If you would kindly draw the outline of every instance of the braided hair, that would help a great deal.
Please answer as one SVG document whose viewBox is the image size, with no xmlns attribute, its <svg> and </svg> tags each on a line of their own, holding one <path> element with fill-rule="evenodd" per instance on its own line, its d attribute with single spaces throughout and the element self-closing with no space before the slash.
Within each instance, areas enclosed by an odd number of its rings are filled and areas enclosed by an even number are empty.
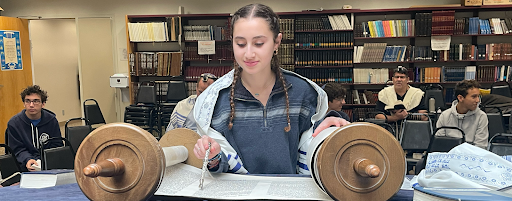
<svg viewBox="0 0 512 201">
<path fill-rule="evenodd" d="M 245 6 L 241 8 L 234 14 L 232 18 L 231 24 L 232 30 L 236 21 L 242 18 L 247 18 L 256 17 L 264 19 L 268 23 L 270 31 L 273 33 L 274 43 L 280 32 L 279 22 L 279 18 L 275 12 L 269 7 L 265 5 L 259 4 L 251 4 Z M 288 126 L 284 127 L 285 132 L 289 132 L 291 128 L 289 110 L 289 100 L 288 91 L 285 84 L 285 80 L 282 73 L 277 56 L 277 52 L 274 52 L 271 62 L 271 69 L 279 80 L 283 86 L 285 94 L 286 102 L 286 108 L 287 120 Z M 232 129 L 233 125 L 233 120 L 235 116 L 235 111 L 234 96 L 235 86 L 240 77 L 242 70 L 241 66 L 235 66 L 234 78 L 231 86 L 230 97 L 230 105 L 231 109 L 230 118 L 228 126 L 229 129 Z"/>
</svg>

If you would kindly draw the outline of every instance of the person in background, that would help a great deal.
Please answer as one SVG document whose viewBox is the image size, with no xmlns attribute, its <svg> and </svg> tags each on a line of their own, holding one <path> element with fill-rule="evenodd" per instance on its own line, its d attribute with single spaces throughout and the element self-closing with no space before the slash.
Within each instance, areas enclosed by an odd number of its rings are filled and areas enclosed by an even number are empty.
<svg viewBox="0 0 512 201">
<path fill-rule="evenodd" d="M 52 140 L 45 144 L 44 141 L 54 137 L 61 137 L 61 133 L 58 121 L 53 113 L 43 108 L 44 108 L 48 97 L 47 92 L 43 90 L 38 85 L 34 85 L 28 87 L 21 92 L 21 99 L 25 107 L 22 111 L 11 118 L 8 122 L 7 129 L 8 143 L 21 166 L 22 167 L 26 167 L 28 171 L 33 171 L 37 170 L 32 165 L 39 166 L 36 160 L 40 159 L 40 154 L 39 150 L 42 142 L 45 149 L 63 146 L 62 142 L 59 140 Z"/>
<path fill-rule="evenodd" d="M 376 110 L 385 114 L 377 114 L 376 117 L 378 119 L 386 119 L 386 123 L 391 123 L 406 119 L 409 113 L 428 113 L 424 104 L 424 92 L 420 89 L 408 85 L 409 80 L 408 73 L 407 69 L 400 66 L 394 70 L 393 77 L 392 76 L 393 85 L 385 88 L 381 90 L 378 94 L 378 101 L 376 105 Z M 421 116 L 422 120 L 428 120 L 428 117 Z"/>
<path fill-rule="evenodd" d="M 196 90 L 196 94 L 188 97 L 178 102 L 172 113 L 170 117 L 170 121 L 166 129 L 166 132 L 176 128 L 180 128 L 184 127 L 186 119 L 193 107 L 196 101 L 197 96 L 198 96 L 210 85 L 217 79 L 217 76 L 210 73 L 203 73 L 200 77 L 197 82 Z"/>
<path fill-rule="evenodd" d="M 453 102 L 451 108 L 448 109 L 442 112 L 438 119 L 436 127 L 438 128 L 444 126 L 460 128 L 465 134 L 465 141 L 481 148 L 486 149 L 488 144 L 488 119 L 486 114 L 478 107 L 480 103 L 480 90 L 479 92 L 480 84 L 474 80 L 464 80 L 457 83 L 454 92 L 456 98 Z M 445 136 L 462 138 L 462 134 L 460 131 L 451 129 L 441 129 L 435 134 L 438 136 Z"/>
<path fill-rule="evenodd" d="M 328 83 L 322 86 L 328 97 L 328 104 L 329 110 L 333 110 L 339 113 L 344 120 L 350 121 L 350 117 L 344 112 L 342 111 L 342 107 L 344 103 L 345 105 L 346 90 L 341 84 L 337 83 Z"/>
</svg>

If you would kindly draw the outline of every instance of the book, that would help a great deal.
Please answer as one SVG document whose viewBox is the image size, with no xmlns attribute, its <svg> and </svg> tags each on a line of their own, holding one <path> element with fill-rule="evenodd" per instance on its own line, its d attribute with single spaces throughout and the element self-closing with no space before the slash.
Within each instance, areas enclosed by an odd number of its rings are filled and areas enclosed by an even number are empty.
<svg viewBox="0 0 512 201">
<path fill-rule="evenodd" d="M 26 172 L 22 173 L 20 183 L 20 188 L 43 188 L 66 184 L 76 183 L 76 180 L 74 170 L 66 169 L 56 169 L 54 170 L 40 171 L 30 172 Z"/>
<path fill-rule="evenodd" d="M 503 192 L 482 188 L 431 188 L 423 187 L 418 184 L 413 185 L 414 190 L 413 199 L 417 201 L 433 200 L 444 201 L 453 200 L 476 201 L 486 201 L 491 200 L 495 201 L 504 200 L 512 200 L 512 194 L 508 194 Z"/>
<path fill-rule="evenodd" d="M 17 176 L 21 174 L 20 172 L 15 172 L 15 173 L 5 178 L 4 179 L 0 179 L 0 185 L 3 186 L 8 186 L 16 183 L 20 181 L 20 176 Z M 1 174 L 0 177 L 1 178 Z"/>
</svg>

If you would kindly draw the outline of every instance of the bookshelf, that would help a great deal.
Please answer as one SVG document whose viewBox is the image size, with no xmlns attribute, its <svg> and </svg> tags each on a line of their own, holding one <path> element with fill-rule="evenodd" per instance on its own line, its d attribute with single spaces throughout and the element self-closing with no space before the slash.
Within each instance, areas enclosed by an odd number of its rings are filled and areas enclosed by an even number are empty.
<svg viewBox="0 0 512 201">
<path fill-rule="evenodd" d="M 377 92 L 387 85 L 386 81 L 380 80 L 376 83 L 355 80 L 358 76 L 353 73 L 359 69 L 381 69 L 379 76 L 389 79 L 391 70 L 399 65 L 407 67 L 411 71 L 409 84 L 416 86 L 438 84 L 451 89 L 456 81 L 443 81 L 440 75 L 437 81 L 422 81 L 417 78 L 425 68 L 461 68 L 469 66 L 476 67 L 476 78 L 485 86 L 490 86 L 501 68 L 512 66 L 512 51 L 510 46 L 500 44 L 512 44 L 512 33 L 496 32 L 493 27 L 489 33 L 479 29 L 470 31 L 460 27 L 469 25 L 464 20 L 472 18 L 482 20 L 497 18 L 501 20 L 511 18 L 509 13 L 512 9 L 512 5 L 484 5 L 476 7 L 428 7 L 385 9 L 334 9 L 318 11 L 312 10 L 293 12 L 280 12 L 280 25 L 283 39 L 278 52 L 281 67 L 298 73 L 314 81 L 320 85 L 329 82 L 338 82 L 345 86 L 350 93 Z M 216 45 L 222 50 L 215 55 L 196 55 L 198 39 L 184 37 L 184 26 L 207 26 L 224 27 L 229 31 L 230 14 L 215 14 L 151 15 L 126 15 L 128 52 L 182 52 L 182 57 L 179 75 L 154 76 L 144 75 L 130 75 L 130 82 L 134 83 L 149 80 L 160 80 L 183 79 L 191 83 L 195 82 L 196 78 L 192 70 L 196 68 L 220 69 L 221 74 L 230 70 L 235 63 L 231 49 L 230 31 L 222 38 L 214 38 Z M 148 41 L 130 42 L 128 29 L 129 23 L 164 22 L 170 18 L 179 18 L 181 23 L 181 34 L 173 41 Z M 434 28 L 439 35 L 450 35 L 452 47 L 457 51 L 438 51 L 434 52 L 429 49 L 432 32 L 432 16 L 443 16 L 450 18 L 450 22 L 442 21 L 434 21 Z M 358 50 L 366 44 L 379 44 L 385 44 L 380 47 L 380 56 L 361 62 L 357 56 L 363 53 Z M 366 104 L 356 103 L 352 100 L 347 100 L 343 110 L 359 110 L 349 112 L 356 117 L 358 112 L 369 112 L 376 105 L 370 101 Z M 380 37 L 363 34 L 363 22 L 384 22 L 383 26 L 387 26 Z M 498 54 L 490 53 L 491 47 L 495 48 L 498 43 Z M 131 98 L 136 93 L 131 85 Z M 447 29 L 442 28 L 447 23 L 452 27 Z M 490 75 L 486 77 L 477 77 L 484 74 Z M 402 52 L 400 59 L 396 52 Z M 484 47 L 486 51 L 479 52 Z"/>
</svg>

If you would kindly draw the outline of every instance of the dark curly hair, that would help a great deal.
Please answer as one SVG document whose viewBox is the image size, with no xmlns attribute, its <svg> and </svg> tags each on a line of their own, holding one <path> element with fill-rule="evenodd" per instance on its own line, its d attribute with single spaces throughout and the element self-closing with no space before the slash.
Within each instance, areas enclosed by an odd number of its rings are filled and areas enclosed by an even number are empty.
<svg viewBox="0 0 512 201">
<path fill-rule="evenodd" d="M 335 99 L 341 98 L 345 99 L 346 94 L 346 90 L 341 84 L 337 83 L 327 83 L 322 87 L 327 94 L 328 98 L 328 101 L 331 102 Z"/>
<path fill-rule="evenodd" d="M 41 89 L 40 86 L 36 85 L 33 85 L 29 86 L 20 93 L 22 101 L 25 101 L 25 97 L 28 95 L 35 94 L 39 95 L 41 98 L 41 102 L 44 103 L 46 102 L 48 97 L 47 92 Z"/>
<path fill-rule="evenodd" d="M 455 87 L 455 91 L 454 95 L 456 99 L 458 96 L 459 95 L 463 95 L 461 96 L 466 97 L 468 93 L 468 90 L 474 88 L 479 88 L 482 86 L 475 80 L 465 80 L 458 82 Z"/>
</svg>

